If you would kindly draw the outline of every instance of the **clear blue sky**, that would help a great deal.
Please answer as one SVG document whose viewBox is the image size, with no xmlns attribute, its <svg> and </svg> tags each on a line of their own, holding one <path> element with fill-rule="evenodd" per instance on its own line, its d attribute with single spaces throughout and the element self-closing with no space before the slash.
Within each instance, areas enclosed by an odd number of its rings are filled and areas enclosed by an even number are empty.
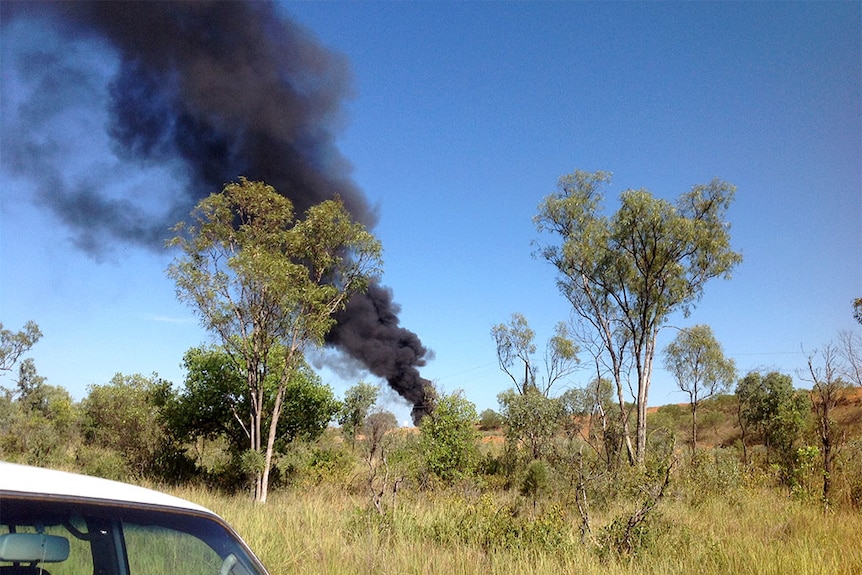
<svg viewBox="0 0 862 575">
<path fill-rule="evenodd" d="M 558 177 L 577 168 L 615 173 L 606 206 L 612 211 L 622 189 L 644 187 L 669 200 L 717 176 L 738 186 L 736 200 L 729 213 L 733 246 L 745 256 L 730 281 L 714 280 L 690 318 L 672 317 L 671 325 L 709 324 L 742 374 L 753 368 L 777 369 L 795 376 L 809 350 L 829 342 L 840 329 L 859 329 L 851 317 L 851 300 L 862 295 L 862 3 L 502 3 L 284 3 L 282 12 L 306 28 L 324 46 L 343 55 L 352 72 L 352 96 L 342 104 L 336 145 L 352 166 L 353 179 L 380 215 L 375 231 L 385 247 L 385 284 L 393 288 L 404 326 L 418 334 L 435 355 L 421 373 L 447 393 L 460 389 L 480 410 L 497 407 L 496 396 L 510 384 L 498 368 L 490 328 L 518 311 L 527 317 L 542 344 L 557 321 L 568 319 L 569 308 L 554 286 L 554 270 L 530 255 L 537 235 L 531 220 L 541 199 L 554 191 Z M 164 271 L 172 256 L 118 243 L 96 258 L 75 247 L 76 233 L 36 199 L 47 174 L 12 169 L 10 159 L 28 154 L 28 145 L 55 146 L 66 178 L 98 174 L 115 198 L 130 202 L 141 217 L 171 191 L 173 166 L 134 164 L 116 157 L 104 130 L 107 87 L 118 61 L 108 44 L 89 38 L 66 44 L 45 23 L 18 19 L 4 23 L 0 37 L 0 155 L 0 217 L 0 322 L 15 331 L 32 318 L 45 334 L 31 352 L 39 373 L 81 399 L 88 385 L 105 383 L 116 373 L 154 373 L 179 384 L 184 379 L 180 361 L 187 348 L 209 341 L 190 310 L 178 303 Z M 18 138 L 22 115 L 41 113 L 28 99 L 41 62 L 35 52 L 46 58 L 72 53 L 90 69 L 87 85 L 62 87 L 62 114 L 52 112 L 25 138 Z M 657 368 L 649 404 L 685 401 L 668 375 Z M 326 368 L 321 373 L 339 395 L 358 379 L 377 380 L 356 372 L 343 378 Z M 408 410 L 394 401 L 389 407 L 404 421 Z M 574 375 L 570 385 L 587 383 L 587 371 Z M 661 346 L 673 337 L 672 329 L 663 331 Z M 0 385 L 14 386 L 8 374 Z"/>
</svg>

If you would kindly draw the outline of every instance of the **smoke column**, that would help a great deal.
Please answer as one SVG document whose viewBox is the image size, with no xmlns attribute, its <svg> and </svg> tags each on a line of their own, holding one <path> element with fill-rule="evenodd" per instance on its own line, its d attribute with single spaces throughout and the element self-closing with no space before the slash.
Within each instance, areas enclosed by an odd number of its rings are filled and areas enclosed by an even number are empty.
<svg viewBox="0 0 862 575">
<path fill-rule="evenodd" d="M 372 229 L 378 216 L 349 176 L 349 166 L 334 144 L 334 133 L 343 100 L 349 95 L 350 75 L 344 59 L 320 46 L 306 31 L 277 13 L 271 2 L 195 2 L 99 2 L 3 3 L 3 25 L 19 17 L 49 18 L 67 38 L 95 38 L 109 45 L 119 54 L 120 66 L 109 87 L 107 130 L 117 155 L 125 161 L 147 164 L 180 165 L 186 178 L 171 193 L 161 215 L 143 221 L 135 218 L 136 197 L 112 197 L 94 181 L 73 188 L 60 181 L 61 166 L 40 170 L 32 150 L 4 150 L 4 162 L 18 172 L 42 179 L 39 198 L 79 235 L 78 246 L 94 252 L 104 238 L 161 249 L 172 225 L 185 218 L 199 200 L 241 175 L 270 184 L 293 202 L 298 213 L 338 193 L 356 219 Z M 367 294 L 354 295 L 329 337 L 331 343 L 389 382 L 390 386 L 414 406 L 413 417 L 416 423 L 429 408 L 434 389 L 418 375 L 427 352 L 415 334 L 400 326 L 390 290 L 373 284 Z M 61 90 L 65 62 L 45 60 L 41 65 L 52 66 Z M 31 108 L 40 109 L 40 103 L 29 102 Z"/>
</svg>

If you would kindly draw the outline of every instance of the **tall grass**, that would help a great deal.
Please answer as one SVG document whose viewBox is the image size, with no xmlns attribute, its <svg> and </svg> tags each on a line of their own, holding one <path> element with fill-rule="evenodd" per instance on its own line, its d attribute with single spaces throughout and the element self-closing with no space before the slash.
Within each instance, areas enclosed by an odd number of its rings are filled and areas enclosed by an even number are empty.
<svg viewBox="0 0 862 575">
<path fill-rule="evenodd" d="M 815 504 L 797 501 L 773 489 L 745 486 L 731 492 L 693 499 L 677 494 L 663 500 L 648 527 L 648 540 L 637 554 L 626 557 L 597 553 L 595 546 L 581 544 L 575 510 L 550 506 L 519 506 L 504 494 L 480 495 L 453 490 L 403 495 L 396 512 L 384 517 L 369 509 L 369 502 L 365 497 L 327 485 L 276 492 L 264 507 L 240 496 L 227 496 L 199 488 L 176 489 L 174 493 L 213 509 L 231 523 L 261 558 L 273 575 L 312 574 L 544 575 L 573 573 L 640 574 L 698 573 L 703 574 L 862 574 L 862 513 L 845 509 L 827 513 Z M 608 509 L 605 516 L 593 517 L 595 526 L 609 523 L 614 512 Z"/>
</svg>

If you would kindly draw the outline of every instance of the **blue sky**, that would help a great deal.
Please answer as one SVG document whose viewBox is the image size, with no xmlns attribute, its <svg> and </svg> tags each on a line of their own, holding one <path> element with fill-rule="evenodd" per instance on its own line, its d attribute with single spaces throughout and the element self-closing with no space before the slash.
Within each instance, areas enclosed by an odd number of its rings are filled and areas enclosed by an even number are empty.
<svg viewBox="0 0 862 575">
<path fill-rule="evenodd" d="M 447 393 L 460 389 L 479 409 L 497 408 L 496 397 L 510 382 L 498 369 L 490 328 L 518 311 L 527 317 L 542 345 L 556 322 L 569 318 L 569 308 L 554 286 L 554 270 L 530 255 L 537 234 L 531 220 L 541 199 L 555 190 L 557 178 L 578 168 L 614 172 L 606 204 L 611 211 L 621 190 L 643 187 L 668 200 L 717 176 L 738 186 L 729 217 L 734 248 L 745 256 L 730 281 L 714 280 L 689 318 L 671 317 L 674 326 L 708 323 L 742 373 L 755 368 L 777 369 L 795 376 L 808 351 L 829 342 L 840 329 L 858 329 L 851 316 L 850 301 L 862 295 L 862 3 L 448 3 L 285 3 L 279 8 L 329 48 L 344 55 L 352 71 L 352 97 L 343 104 L 337 145 L 352 167 L 352 177 L 380 214 L 375 232 L 384 245 L 385 284 L 393 288 L 403 326 L 417 333 L 435 355 L 421 373 Z M 3 160 L 0 218 L 0 322 L 16 331 L 32 318 L 45 335 L 30 353 L 41 375 L 81 399 L 88 385 L 105 383 L 116 373 L 156 373 L 178 384 L 182 381 L 181 357 L 188 348 L 209 341 L 190 310 L 178 303 L 164 271 L 172 256 L 119 243 L 97 259 L 75 248 L 73 233 L 35 200 L 41 174 L 13 172 Z M 104 125 L 103 91 L 116 65 L 116 55 L 96 40 L 66 46 L 44 25 L 16 22 L 0 34 L 0 154 L 6 158 L 23 152 L 15 130 L 28 99 L 19 56 L 35 44 L 48 52 L 74 50 L 91 69 L 95 90 L 64 90 L 65 116 L 50 118 L 33 138 L 59 147 L 69 173 L 97 173 L 124 198 L 169 194 L 172 165 L 130 165 L 114 156 L 106 134 L 91 127 Z M 686 401 L 661 368 L 655 370 L 650 404 Z M 369 375 L 320 372 L 338 393 Z M 394 400 L 388 406 L 404 421 L 408 410 Z M 574 375 L 571 385 L 587 383 L 588 371 Z M 666 329 L 660 337 L 662 347 L 674 334 Z"/>
</svg>

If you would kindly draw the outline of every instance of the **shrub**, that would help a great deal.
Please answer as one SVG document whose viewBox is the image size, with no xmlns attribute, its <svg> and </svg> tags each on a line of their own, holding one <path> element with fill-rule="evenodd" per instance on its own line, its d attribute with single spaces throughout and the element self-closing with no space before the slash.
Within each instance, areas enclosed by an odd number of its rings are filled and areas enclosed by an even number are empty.
<svg viewBox="0 0 862 575">
<path fill-rule="evenodd" d="M 455 393 L 450 395 L 441 395 L 434 411 L 423 419 L 421 425 L 421 448 L 427 470 L 447 483 L 467 476 L 472 475 L 478 461 L 478 433 L 475 429 L 476 415 L 475 406 L 459 394 Z"/>
</svg>

